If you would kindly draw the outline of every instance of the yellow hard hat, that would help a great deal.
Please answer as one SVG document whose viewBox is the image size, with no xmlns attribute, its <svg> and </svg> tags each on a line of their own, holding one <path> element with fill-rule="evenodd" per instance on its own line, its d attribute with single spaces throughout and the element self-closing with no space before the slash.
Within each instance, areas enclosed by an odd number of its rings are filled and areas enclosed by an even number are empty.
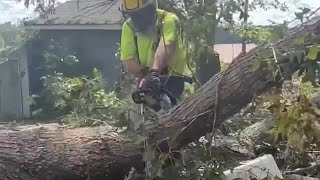
<svg viewBox="0 0 320 180">
<path fill-rule="evenodd" d="M 157 9 L 158 7 L 158 1 L 156 0 L 122 0 L 121 7 L 122 12 L 125 13 L 135 12 L 140 10 L 149 5 L 154 5 Z"/>
</svg>

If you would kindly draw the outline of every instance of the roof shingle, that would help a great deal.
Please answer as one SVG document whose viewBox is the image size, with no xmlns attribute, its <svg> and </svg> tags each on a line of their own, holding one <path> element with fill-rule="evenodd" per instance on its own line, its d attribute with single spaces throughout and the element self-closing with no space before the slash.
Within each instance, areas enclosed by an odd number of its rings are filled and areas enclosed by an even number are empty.
<svg viewBox="0 0 320 180">
<path fill-rule="evenodd" d="M 79 0 L 77 3 L 77 0 L 72 0 L 64 3 L 56 7 L 54 13 L 46 16 L 48 17 L 39 17 L 27 22 L 26 25 L 90 25 L 97 25 L 116 24 L 120 24 L 123 18 L 121 13 L 118 8 L 120 4 L 120 0 Z"/>
</svg>

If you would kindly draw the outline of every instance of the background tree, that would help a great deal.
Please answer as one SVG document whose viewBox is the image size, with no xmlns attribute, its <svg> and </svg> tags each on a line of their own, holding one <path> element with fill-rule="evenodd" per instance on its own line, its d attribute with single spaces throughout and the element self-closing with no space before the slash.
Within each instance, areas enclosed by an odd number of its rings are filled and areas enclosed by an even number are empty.
<svg viewBox="0 0 320 180">
<path fill-rule="evenodd" d="M 176 12 L 182 20 L 182 26 L 185 34 L 185 38 L 188 48 L 189 65 L 197 78 L 197 88 L 206 82 L 214 75 L 221 70 L 219 56 L 214 50 L 215 40 L 215 36 L 218 27 L 227 30 L 229 30 L 241 26 L 238 30 L 244 32 L 246 28 L 246 23 L 242 24 L 241 22 L 247 22 L 249 17 L 248 12 L 256 9 L 259 7 L 266 9 L 275 8 L 282 10 L 286 10 L 286 4 L 276 1 L 272 2 L 257 0 L 250 2 L 243 0 L 229 0 L 225 1 L 213 0 L 201 0 L 197 1 L 189 0 L 180 0 L 176 1 L 164 1 L 160 6 L 164 8 Z"/>
</svg>

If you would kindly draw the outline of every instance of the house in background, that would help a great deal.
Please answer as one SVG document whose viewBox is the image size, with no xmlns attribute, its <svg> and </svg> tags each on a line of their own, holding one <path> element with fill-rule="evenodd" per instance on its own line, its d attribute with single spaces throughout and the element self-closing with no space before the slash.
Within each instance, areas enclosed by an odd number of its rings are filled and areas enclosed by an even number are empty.
<svg viewBox="0 0 320 180">
<path fill-rule="evenodd" d="M 219 54 L 220 60 L 221 61 L 225 63 L 231 63 L 233 59 L 239 55 L 242 51 L 242 39 L 237 35 L 231 33 L 222 29 L 218 29 L 216 33 L 215 45 L 214 47 L 215 51 Z M 246 48 L 247 52 L 256 47 L 256 44 L 252 43 L 248 43 L 247 45 L 246 43 Z"/>
<path fill-rule="evenodd" d="M 47 43 L 51 39 L 60 39 L 66 46 L 71 47 L 76 50 L 81 63 L 88 67 L 87 72 L 88 74 L 94 66 L 95 67 L 102 71 L 109 84 L 112 85 L 115 81 L 119 71 L 113 67 L 119 65 L 119 61 L 115 55 L 117 52 L 121 34 L 121 28 L 123 17 L 119 10 L 120 0 L 78 0 L 80 1 L 72 0 L 64 3 L 58 6 L 53 14 L 49 14 L 45 19 L 40 17 L 30 21 L 26 22 L 25 27 L 39 30 L 40 39 Z M 216 39 L 216 49 L 219 54 L 222 61 L 229 62 L 241 52 L 241 40 L 239 37 L 221 29 L 218 29 L 215 39 Z M 30 70 L 30 79 L 32 82 L 36 81 L 39 76 L 40 72 L 34 72 L 34 69 L 31 65 Z M 31 48 L 31 51 L 38 50 L 45 45 L 35 46 L 37 48 Z M 248 49 L 250 49 L 252 45 L 248 45 Z M 33 59 L 31 55 L 28 59 Z"/>
<path fill-rule="evenodd" d="M 79 2 L 75 1 L 68 1 L 56 7 L 54 14 L 50 14 L 45 18 L 39 17 L 30 21 L 25 22 L 25 27 L 28 29 L 38 30 L 39 41 L 28 46 L 28 51 L 30 88 L 31 94 L 38 94 L 43 87 L 40 78 L 47 73 L 41 68 L 43 59 L 42 53 L 49 44 L 51 39 L 53 39 L 63 44 L 65 48 L 74 50 L 76 55 L 79 59 L 79 63 L 82 68 L 82 74 L 91 75 L 93 67 L 99 69 L 103 74 L 107 81 L 109 86 L 112 87 L 116 79 L 120 69 L 114 67 L 119 66 L 119 61 L 115 55 L 118 49 L 118 44 L 120 41 L 122 19 L 122 15 L 118 9 L 120 1 L 118 0 L 79 0 Z"/>
<path fill-rule="evenodd" d="M 25 63 L 24 68 L 27 72 L 22 79 L 23 83 L 15 85 L 16 91 L 4 90 L 7 92 L 20 92 L 20 95 L 15 95 L 15 103 L 20 105 L 20 109 L 8 105 L 6 108 L 19 113 L 25 117 L 29 117 L 30 113 L 29 107 L 26 103 L 29 95 L 38 94 L 42 91 L 43 85 L 40 79 L 46 72 L 43 67 L 45 60 L 43 56 L 44 52 L 52 39 L 62 43 L 65 48 L 74 50 L 82 67 L 81 74 L 91 75 L 93 67 L 99 69 L 103 74 L 107 81 L 108 85 L 112 88 L 119 74 L 119 69 L 114 67 L 119 67 L 120 63 L 115 54 L 117 53 L 120 40 L 123 17 L 119 10 L 120 0 L 71 0 L 57 6 L 54 12 L 49 14 L 45 17 L 40 17 L 25 22 L 25 29 L 38 30 L 38 41 L 28 43 L 22 51 L 26 53 L 21 56 Z M 237 36 L 231 34 L 221 29 L 217 31 L 215 39 L 216 43 L 215 47 L 220 56 L 221 60 L 225 62 L 231 62 L 233 58 L 241 52 L 241 39 Z M 9 97 L 6 93 L 2 93 L 0 98 L 2 98 L 1 102 L 7 101 Z M 4 77 L 10 75 L 6 74 L 1 80 L 1 87 L 8 83 Z M 0 68 L 7 69 L 9 65 L 4 65 Z M 250 44 L 247 49 L 251 48 Z"/>
</svg>

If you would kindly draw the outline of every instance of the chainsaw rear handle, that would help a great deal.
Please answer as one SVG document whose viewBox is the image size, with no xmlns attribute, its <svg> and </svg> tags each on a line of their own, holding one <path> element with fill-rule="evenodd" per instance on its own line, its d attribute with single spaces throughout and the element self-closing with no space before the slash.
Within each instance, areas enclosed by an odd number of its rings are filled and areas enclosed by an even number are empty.
<svg viewBox="0 0 320 180">
<path fill-rule="evenodd" d="M 194 80 L 194 78 L 186 75 L 180 74 L 182 75 L 177 75 L 173 76 L 176 77 L 180 78 L 185 82 L 190 83 L 188 84 L 193 84 Z M 167 68 L 164 73 L 160 75 L 160 79 L 166 79 L 170 77 L 171 76 L 167 74 L 169 74 L 169 68 Z M 150 68 L 146 67 L 144 67 L 141 71 L 141 73 L 144 75 L 142 76 L 146 76 L 150 70 Z"/>
</svg>

